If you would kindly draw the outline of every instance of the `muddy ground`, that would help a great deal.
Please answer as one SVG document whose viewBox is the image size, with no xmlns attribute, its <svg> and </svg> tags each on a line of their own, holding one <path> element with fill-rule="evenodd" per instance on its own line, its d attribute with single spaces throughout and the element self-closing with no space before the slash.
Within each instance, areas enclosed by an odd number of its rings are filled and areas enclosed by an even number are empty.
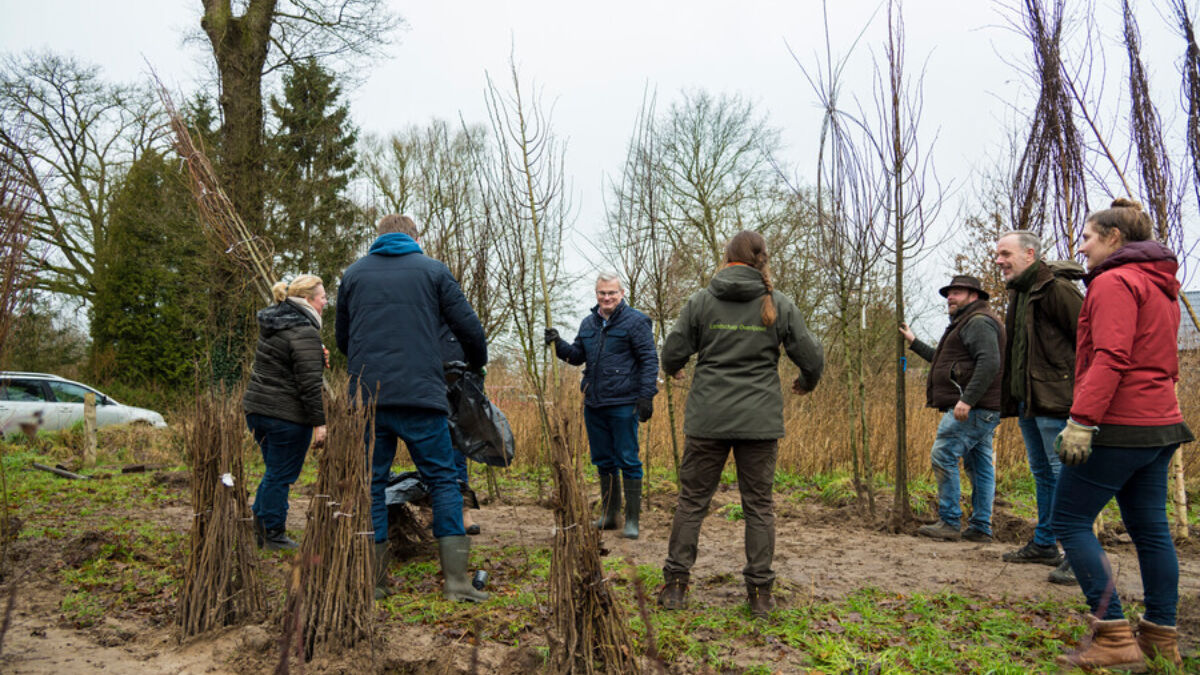
<svg viewBox="0 0 1200 675">
<path fill-rule="evenodd" d="M 944 590 L 993 599 L 1051 599 L 1070 602 L 1081 598 L 1078 589 L 1046 583 L 1047 566 L 1003 563 L 999 555 L 1025 541 L 1032 532 L 1030 522 L 1012 516 L 1001 502 L 996 512 L 997 542 L 988 544 L 938 542 L 906 534 L 886 534 L 878 520 L 863 516 L 854 508 L 778 499 L 776 565 L 781 603 L 837 599 L 868 585 L 901 594 Z M 171 625 L 174 600 L 164 597 L 160 608 L 113 614 L 84 629 L 65 623 L 60 608 L 64 595 L 58 571 L 87 557 L 92 542 L 79 538 L 55 541 L 26 538 L 13 544 L 14 566 L 18 571 L 14 606 L 0 656 L 0 672 L 17 674 L 82 673 L 255 673 L 273 670 L 279 658 L 278 631 L 269 619 L 258 625 L 233 628 L 180 645 Z M 365 648 L 357 659 L 314 659 L 302 672 L 363 672 L 376 668 L 389 672 L 469 672 L 474 658 L 480 672 L 523 673 L 534 671 L 539 660 L 533 649 L 546 643 L 540 628 L 532 627 L 520 647 L 486 642 L 473 648 L 459 631 L 401 624 L 393 620 L 383 624 L 374 648 L 374 667 Z M 745 601 L 740 572 L 743 563 L 742 522 L 725 519 L 719 507 L 738 502 L 736 487 L 722 486 L 703 529 L 690 599 L 692 605 L 732 606 Z M 550 546 L 553 514 L 530 497 L 513 504 L 489 504 L 475 516 L 483 531 L 475 540 L 478 544 Z M 643 518 L 641 539 L 625 541 L 611 531 L 603 536 L 608 553 L 641 564 L 659 565 L 664 558 L 670 522 L 671 495 L 655 493 Z M 1200 549 L 1194 541 L 1180 548 L 1182 602 L 1180 624 L 1187 652 L 1196 651 L 1200 628 Z M 1122 597 L 1141 599 L 1137 560 L 1126 536 L 1116 534 L 1107 543 Z M 180 504 L 129 517 L 154 519 L 184 530 L 191 520 L 184 487 Z M 293 492 L 289 528 L 302 530 L 309 499 Z M 504 586 L 502 571 L 492 576 L 492 587 Z M 6 599 L 12 584 L 4 584 L 0 589 Z"/>
</svg>

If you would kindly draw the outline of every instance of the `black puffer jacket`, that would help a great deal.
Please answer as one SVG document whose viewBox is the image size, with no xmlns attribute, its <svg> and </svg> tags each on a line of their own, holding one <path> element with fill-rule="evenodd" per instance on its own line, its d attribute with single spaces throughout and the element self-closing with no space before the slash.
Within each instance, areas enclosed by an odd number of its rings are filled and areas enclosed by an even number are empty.
<svg viewBox="0 0 1200 675">
<path fill-rule="evenodd" d="M 325 424 L 322 394 L 324 359 L 323 348 L 317 323 L 305 310 L 286 300 L 256 313 L 260 329 L 252 372 L 243 400 L 243 411 L 248 414 L 253 413 L 314 427 Z"/>
</svg>

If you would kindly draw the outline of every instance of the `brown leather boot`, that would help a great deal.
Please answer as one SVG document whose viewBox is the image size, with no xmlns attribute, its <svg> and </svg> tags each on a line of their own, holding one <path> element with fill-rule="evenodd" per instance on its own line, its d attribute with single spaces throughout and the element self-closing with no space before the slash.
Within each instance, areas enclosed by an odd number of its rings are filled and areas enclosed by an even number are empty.
<svg viewBox="0 0 1200 675">
<path fill-rule="evenodd" d="M 1175 626 L 1162 626 L 1149 622 L 1143 618 L 1138 620 L 1137 635 L 1137 644 L 1147 660 L 1152 661 L 1162 659 L 1178 668 L 1182 666 L 1182 659 L 1178 647 L 1178 634 Z"/>
<path fill-rule="evenodd" d="M 772 583 L 757 585 L 746 583 L 747 595 L 747 599 L 752 617 L 759 619 L 768 619 L 769 612 L 775 608 L 775 603 L 772 597 Z"/>
<path fill-rule="evenodd" d="M 1144 672 L 1147 668 L 1141 651 L 1135 641 L 1129 622 L 1123 619 L 1102 621 L 1089 614 L 1085 616 L 1092 633 L 1083 639 L 1077 649 L 1056 659 L 1058 664 L 1065 667 L 1076 667 L 1088 671 L 1100 667 L 1115 670 L 1123 670 L 1131 672 Z"/>
<path fill-rule="evenodd" d="M 687 574 L 681 574 L 664 572 L 665 583 L 663 589 L 659 592 L 657 600 L 660 606 L 668 610 L 680 610 L 686 606 L 686 601 L 689 577 Z"/>
</svg>

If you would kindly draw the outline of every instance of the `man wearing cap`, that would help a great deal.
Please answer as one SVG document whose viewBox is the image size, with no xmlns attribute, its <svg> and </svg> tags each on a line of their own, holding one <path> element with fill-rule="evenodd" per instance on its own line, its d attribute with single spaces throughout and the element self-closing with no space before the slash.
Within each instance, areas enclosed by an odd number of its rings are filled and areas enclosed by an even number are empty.
<svg viewBox="0 0 1200 675">
<path fill-rule="evenodd" d="M 1084 268 L 1073 261 L 1046 262 L 1039 255 L 1040 239 L 1027 230 L 1005 232 L 997 241 L 995 262 L 1004 278 L 1009 292 L 1006 326 L 1007 349 L 1004 362 L 1002 413 L 1005 417 L 1016 416 L 1022 433 L 1030 469 L 1036 484 L 1037 525 L 1031 540 L 1020 549 L 1004 553 L 1002 559 L 1007 562 L 1059 565 L 1048 577 L 1051 582 L 1074 584 L 1075 580 L 1069 564 L 1059 552 L 1052 530 L 1051 509 L 1061 464 L 1054 448 L 1054 440 L 1066 425 L 1073 399 L 1077 323 L 1084 296 L 1071 280 L 1084 277 Z"/>
<path fill-rule="evenodd" d="M 950 322 L 936 348 L 930 346 L 917 339 L 905 322 L 898 329 L 914 352 L 932 364 L 927 381 L 927 405 L 943 412 L 931 453 L 932 466 L 938 481 L 939 523 L 919 527 L 918 534 L 934 538 L 955 541 L 962 538 L 977 542 L 989 542 L 993 539 L 990 522 L 995 486 L 992 444 L 994 431 L 1000 420 L 1002 362 L 1005 340 L 1003 323 L 987 304 L 989 295 L 975 276 L 959 275 L 938 292 L 946 298 Z M 965 533 L 960 530 L 961 511 L 958 461 L 960 457 L 972 484 L 972 514 Z"/>
</svg>

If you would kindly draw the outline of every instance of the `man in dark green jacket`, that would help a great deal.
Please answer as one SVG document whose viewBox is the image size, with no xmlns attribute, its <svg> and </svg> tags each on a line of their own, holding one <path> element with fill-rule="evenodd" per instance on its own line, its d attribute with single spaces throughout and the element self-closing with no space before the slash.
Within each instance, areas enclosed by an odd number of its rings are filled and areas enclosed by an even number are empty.
<svg viewBox="0 0 1200 675">
<path fill-rule="evenodd" d="M 927 381 L 927 405 L 943 413 L 931 453 L 931 460 L 938 484 L 939 523 L 919 527 L 918 534 L 944 540 L 992 541 L 991 519 L 995 482 L 992 446 L 994 431 L 1000 421 L 1002 356 L 1005 338 L 1003 325 L 987 304 L 988 294 L 975 277 L 960 274 L 938 292 L 946 299 L 951 321 L 936 348 L 919 341 L 905 323 L 899 329 L 912 350 L 932 364 Z M 972 513 L 966 534 L 960 531 L 961 518 L 959 468 L 960 457 L 972 483 Z"/>
<path fill-rule="evenodd" d="M 1083 267 L 1073 262 L 1048 263 L 1039 257 L 1040 240 L 1030 231 L 1010 231 L 997 240 L 995 261 L 1007 283 L 1009 298 L 1006 320 L 1007 344 L 1002 392 L 1003 416 L 1017 416 L 1026 448 L 1030 468 L 1035 480 L 1038 520 L 1033 538 L 1022 548 L 1003 554 L 1002 559 L 1007 562 L 1059 565 L 1050 575 L 1050 582 L 1075 584 L 1069 565 L 1059 552 L 1052 530 L 1051 518 L 1053 498 L 1061 465 L 1054 448 L 1054 440 L 1066 425 L 1073 398 L 1077 322 L 1083 300 L 1082 293 L 1070 280 L 1083 277 Z"/>
<path fill-rule="evenodd" d="M 823 371 L 823 351 L 790 298 L 772 289 L 763 237 L 755 232 L 742 231 L 726 244 L 725 266 L 718 271 L 707 288 L 694 294 L 683 308 L 662 349 L 663 372 L 678 379 L 692 354 L 698 357 L 687 402 L 684 426 L 686 445 L 679 473 L 680 488 L 664 570 L 665 585 L 658 601 L 665 609 L 678 609 L 684 606 L 690 570 L 696 558 L 700 528 L 730 451 L 734 454 L 745 521 L 746 564 L 743 571 L 751 614 L 765 618 L 772 607 L 771 591 L 775 575 L 771 568 L 774 546 L 773 484 L 779 438 L 784 437 L 783 403 L 778 366 L 781 347 L 801 371 L 792 388 L 798 394 L 806 394 L 816 386 Z"/>
</svg>

